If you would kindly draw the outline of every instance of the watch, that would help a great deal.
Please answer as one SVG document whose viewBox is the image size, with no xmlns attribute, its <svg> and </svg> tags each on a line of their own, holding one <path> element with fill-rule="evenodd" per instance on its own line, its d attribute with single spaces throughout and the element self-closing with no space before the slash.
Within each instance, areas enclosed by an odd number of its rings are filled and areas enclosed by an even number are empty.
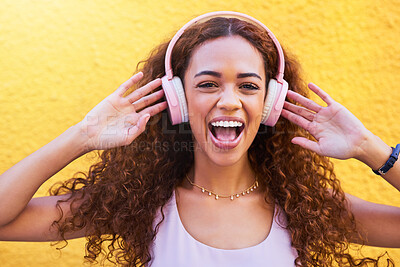
<svg viewBox="0 0 400 267">
<path fill-rule="evenodd" d="M 372 170 L 375 174 L 380 175 L 387 173 L 393 166 L 394 164 L 397 160 L 399 156 L 400 148 L 400 144 L 397 144 L 395 148 L 392 147 L 392 153 L 386 163 L 381 167 L 377 170 Z"/>
</svg>

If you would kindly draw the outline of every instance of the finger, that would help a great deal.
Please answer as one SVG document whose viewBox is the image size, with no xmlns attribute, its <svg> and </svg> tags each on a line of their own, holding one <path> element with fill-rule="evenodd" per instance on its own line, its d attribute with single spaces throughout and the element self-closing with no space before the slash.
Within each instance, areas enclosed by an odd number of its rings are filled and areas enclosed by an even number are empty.
<svg viewBox="0 0 400 267">
<path fill-rule="evenodd" d="M 165 101 L 162 102 L 151 106 L 144 109 L 138 114 L 143 115 L 147 113 L 153 116 L 156 114 L 157 114 L 167 108 L 167 102 Z"/>
<path fill-rule="evenodd" d="M 156 92 L 144 97 L 137 101 L 132 104 L 134 107 L 136 111 L 144 108 L 148 106 L 156 101 L 160 99 L 164 96 L 164 91 L 162 90 L 160 90 Z"/>
<path fill-rule="evenodd" d="M 125 98 L 131 103 L 133 103 L 145 96 L 153 90 L 154 90 L 162 84 L 161 79 L 158 78 L 150 82 L 144 86 L 134 91 Z"/>
<path fill-rule="evenodd" d="M 315 113 L 313 113 L 307 109 L 293 104 L 286 101 L 285 100 L 284 107 L 284 108 L 296 114 L 297 114 L 310 121 L 313 121 L 315 117 Z"/>
<path fill-rule="evenodd" d="M 129 144 L 141 134 L 145 129 L 147 123 L 151 116 L 149 115 L 151 114 L 144 114 L 144 115 L 140 117 L 136 125 L 134 125 L 131 127 L 127 129 L 127 141 L 126 139 L 127 144 Z"/>
<path fill-rule="evenodd" d="M 292 143 L 300 146 L 304 148 L 315 152 L 321 155 L 322 155 L 321 152 L 320 148 L 317 142 L 309 140 L 309 139 L 302 137 L 294 137 L 291 141 Z"/>
<path fill-rule="evenodd" d="M 287 96 L 291 99 L 297 102 L 310 110 L 314 111 L 315 112 L 319 112 L 322 108 L 321 106 L 317 104 L 313 101 L 293 91 L 289 90 L 288 91 Z"/>
<path fill-rule="evenodd" d="M 139 72 L 137 73 L 127 80 L 127 81 L 120 85 L 116 91 L 116 93 L 120 96 L 121 96 L 130 88 L 139 81 L 143 77 L 143 73 L 141 72 Z"/>
<path fill-rule="evenodd" d="M 311 122 L 308 120 L 302 117 L 287 110 L 283 109 L 281 115 L 285 118 L 299 126 L 313 134 L 311 126 Z"/>
<path fill-rule="evenodd" d="M 319 96 L 323 101 L 329 105 L 333 103 L 334 101 L 328 94 L 316 85 L 312 83 L 309 83 L 308 86 L 311 90 Z"/>
</svg>

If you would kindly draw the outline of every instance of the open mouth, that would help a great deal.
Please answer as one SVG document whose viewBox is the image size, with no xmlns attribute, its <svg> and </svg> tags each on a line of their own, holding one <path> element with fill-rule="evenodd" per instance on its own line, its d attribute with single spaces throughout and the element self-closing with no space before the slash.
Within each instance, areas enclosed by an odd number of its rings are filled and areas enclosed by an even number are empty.
<svg viewBox="0 0 400 267">
<path fill-rule="evenodd" d="M 236 139 L 244 129 L 244 125 L 242 122 L 232 121 L 218 121 L 210 123 L 209 124 L 209 128 L 213 136 L 217 139 L 221 141 L 232 141 Z"/>
<path fill-rule="evenodd" d="M 242 123 L 244 122 L 236 121 L 219 120 L 217 121 L 213 121 L 208 124 L 208 128 L 211 135 L 212 142 L 219 148 L 227 149 L 235 147 L 239 142 L 246 124 Z"/>
</svg>

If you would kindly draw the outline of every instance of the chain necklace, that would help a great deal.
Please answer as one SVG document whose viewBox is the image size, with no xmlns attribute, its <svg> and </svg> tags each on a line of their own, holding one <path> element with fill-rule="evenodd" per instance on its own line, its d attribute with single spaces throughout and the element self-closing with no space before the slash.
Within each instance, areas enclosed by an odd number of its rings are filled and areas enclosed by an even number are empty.
<svg viewBox="0 0 400 267">
<path fill-rule="evenodd" d="M 226 195 L 218 194 L 214 192 L 196 184 L 190 180 L 186 173 L 186 178 L 191 185 L 196 187 L 200 189 L 202 192 L 207 194 L 210 196 L 215 196 L 216 201 L 217 200 L 220 198 L 229 198 L 232 200 L 241 196 L 243 196 L 252 192 L 257 188 L 258 188 L 258 182 L 256 178 L 255 181 L 250 187 L 239 193 L 237 193 L 230 195 Z"/>
</svg>

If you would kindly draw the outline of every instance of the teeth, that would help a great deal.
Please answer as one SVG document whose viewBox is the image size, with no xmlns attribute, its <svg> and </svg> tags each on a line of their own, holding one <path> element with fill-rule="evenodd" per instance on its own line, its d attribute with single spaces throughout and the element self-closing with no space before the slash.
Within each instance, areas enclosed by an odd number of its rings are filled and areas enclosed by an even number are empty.
<svg viewBox="0 0 400 267">
<path fill-rule="evenodd" d="M 244 124 L 243 123 L 236 121 L 215 121 L 217 122 L 212 122 L 211 125 L 217 127 L 240 127 Z"/>
</svg>

